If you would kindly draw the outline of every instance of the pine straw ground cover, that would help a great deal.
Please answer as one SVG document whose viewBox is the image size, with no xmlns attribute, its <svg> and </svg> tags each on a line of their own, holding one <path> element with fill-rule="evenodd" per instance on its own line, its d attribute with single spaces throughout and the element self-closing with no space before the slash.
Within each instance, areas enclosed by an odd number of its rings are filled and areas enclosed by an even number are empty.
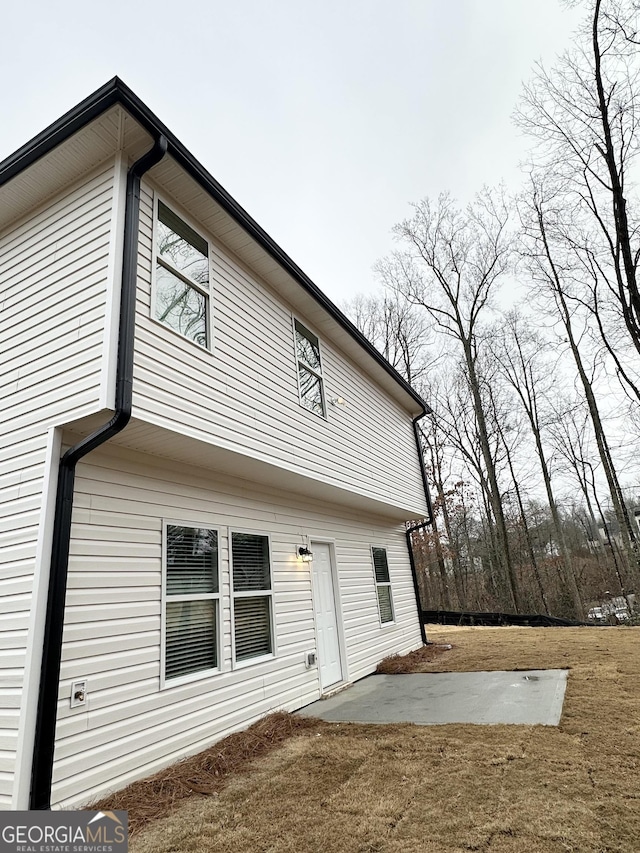
<svg viewBox="0 0 640 853">
<path fill-rule="evenodd" d="M 427 631 L 432 642 L 454 645 L 450 652 L 432 648 L 385 662 L 384 671 L 479 671 L 497 669 L 571 668 L 560 727 L 444 725 L 440 726 L 335 724 L 284 715 L 270 716 L 228 744 L 229 739 L 149 780 L 138 783 L 99 804 L 103 808 L 128 808 L 134 825 L 150 800 L 165 817 L 147 822 L 131 840 L 131 853 L 241 853 L 459 853 L 463 851 L 521 853 L 638 853 L 640 849 L 640 721 L 638 681 L 640 670 L 640 628 L 434 628 Z"/>
</svg>

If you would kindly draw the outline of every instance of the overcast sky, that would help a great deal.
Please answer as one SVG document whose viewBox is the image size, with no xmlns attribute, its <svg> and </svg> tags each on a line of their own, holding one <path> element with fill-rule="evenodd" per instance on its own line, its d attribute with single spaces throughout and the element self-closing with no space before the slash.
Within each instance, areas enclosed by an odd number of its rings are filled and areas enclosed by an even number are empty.
<svg viewBox="0 0 640 853">
<path fill-rule="evenodd" d="M 485 183 L 515 183 L 524 146 L 510 120 L 523 80 L 528 79 L 536 59 L 549 64 L 568 44 L 577 19 L 555 0 L 229 0 L 155 0 L 111 0 L 107 3 L 32 1 L 5 7 L 0 68 L 3 81 L 0 160 L 117 73 L 278 243 L 335 302 L 373 288 L 372 264 L 392 248 L 391 227 L 410 212 L 408 203 L 447 189 L 464 201 Z"/>
</svg>

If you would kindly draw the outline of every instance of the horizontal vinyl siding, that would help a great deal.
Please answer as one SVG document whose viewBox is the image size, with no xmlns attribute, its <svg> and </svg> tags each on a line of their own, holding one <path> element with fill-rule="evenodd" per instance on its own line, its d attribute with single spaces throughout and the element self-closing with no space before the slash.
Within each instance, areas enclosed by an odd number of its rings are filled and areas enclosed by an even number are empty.
<svg viewBox="0 0 640 853">
<path fill-rule="evenodd" d="M 3 414 L 0 423 L 0 651 L 0 806 L 9 808 L 16 748 L 41 504 L 48 428 L 94 411 L 98 405 L 108 259 L 113 170 L 106 168 L 52 201 L 25 220 L 0 234 L 0 286 L 1 290 L 0 337 L 0 396 Z"/>
<path fill-rule="evenodd" d="M 47 437 L 45 432 L 24 442 L 17 441 L 0 449 L 0 455 L 3 459 L 0 477 L 0 751 L 0 810 L 11 808 L 20 719 L 20 702 L 23 690 L 31 599 L 40 513 Z"/>
<path fill-rule="evenodd" d="M 247 491 L 246 484 L 231 479 L 217 480 L 181 465 L 161 468 L 153 457 L 113 449 L 97 452 L 78 465 L 65 625 L 54 775 L 54 802 L 65 806 L 78 805 L 202 748 L 275 709 L 295 710 L 316 699 L 320 693 L 317 668 L 305 669 L 304 653 L 316 649 L 310 566 L 295 560 L 296 548 L 307 538 L 334 539 L 344 621 L 349 680 L 371 672 L 381 657 L 420 646 L 420 636 L 403 531 L 379 519 L 336 512 L 331 506 L 301 502 L 298 497 Z M 220 532 L 222 671 L 182 685 L 160 689 L 162 519 L 215 527 Z M 274 597 L 277 658 L 232 668 L 228 531 L 230 527 L 270 535 Z M 370 550 L 371 543 L 387 545 L 396 616 L 395 625 L 380 628 Z M 71 709 L 69 701 L 72 679 L 88 679 L 87 708 Z"/>
<path fill-rule="evenodd" d="M 26 625 L 30 608 L 30 598 L 43 482 L 47 437 L 45 432 L 25 442 L 18 442 L 4 449 L 6 455 L 0 467 L 0 614 L 0 642 L 5 631 L 12 631 L 12 637 L 9 647 L 24 652 L 26 640 Z M 20 687 L 20 673 L 10 676 L 0 668 L 0 682 L 4 686 Z M 19 636 L 13 634 L 16 630 L 20 632 Z M 19 625 L 12 621 L 18 619 Z"/>
<path fill-rule="evenodd" d="M 151 292 L 152 276 L 153 197 L 149 189 L 143 187 L 140 235 L 138 307 L 134 391 L 134 417 L 293 470 L 386 503 L 425 511 L 423 491 L 410 415 L 329 342 L 321 338 L 327 419 L 320 418 L 299 405 L 296 361 L 290 308 L 269 289 L 211 241 L 213 263 L 211 288 L 213 351 L 204 350 L 152 320 Z M 329 399 L 343 397 L 345 406 L 330 406 Z"/>
<path fill-rule="evenodd" d="M 94 411 L 98 400 L 105 307 L 113 183 L 113 170 L 110 166 L 0 237 L 0 264 L 3 304 L 1 332 L 0 369 L 2 377 L 3 418 L 2 423 L 3 446 L 21 438 L 20 431 L 36 423 L 44 428 Z"/>
</svg>

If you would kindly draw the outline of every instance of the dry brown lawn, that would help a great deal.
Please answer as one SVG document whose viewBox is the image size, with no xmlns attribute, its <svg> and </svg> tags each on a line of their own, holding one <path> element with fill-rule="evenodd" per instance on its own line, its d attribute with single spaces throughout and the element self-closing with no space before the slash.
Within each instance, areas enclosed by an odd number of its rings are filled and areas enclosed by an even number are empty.
<svg viewBox="0 0 640 853">
<path fill-rule="evenodd" d="M 454 644 L 451 651 L 437 653 L 432 647 L 386 664 L 396 671 L 453 671 L 511 669 L 571 668 L 560 727 L 446 725 L 442 726 L 332 724 L 313 720 L 292 728 L 281 714 L 273 725 L 290 727 L 285 736 L 269 736 L 270 745 L 248 749 L 229 775 L 224 772 L 223 746 L 218 752 L 218 771 L 209 760 L 210 778 L 204 788 L 214 793 L 189 795 L 184 785 L 168 815 L 148 823 L 131 839 L 131 853 L 192 853 L 199 850 L 232 853 L 458 853 L 463 850 L 496 853 L 605 853 L 638 853 L 640 849 L 640 720 L 638 685 L 640 669 L 640 628 L 565 629 L 489 628 L 455 628 L 435 626 L 428 630 L 430 641 Z M 136 794 L 130 799 L 111 798 L 102 805 L 132 808 Z M 182 780 L 194 775 L 194 770 L 182 772 Z"/>
</svg>

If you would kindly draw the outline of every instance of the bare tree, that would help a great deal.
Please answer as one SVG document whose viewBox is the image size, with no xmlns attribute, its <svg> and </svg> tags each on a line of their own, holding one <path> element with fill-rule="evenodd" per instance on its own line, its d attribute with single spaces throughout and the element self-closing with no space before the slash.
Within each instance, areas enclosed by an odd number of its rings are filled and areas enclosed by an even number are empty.
<svg viewBox="0 0 640 853">
<path fill-rule="evenodd" d="M 573 600 L 577 615 L 582 618 L 584 611 L 583 604 L 573 569 L 570 553 L 564 538 L 563 527 L 553 489 L 549 464 L 543 436 L 544 422 L 543 408 L 545 395 L 554 381 L 552 366 L 543 358 L 544 342 L 517 311 L 508 313 L 494 338 L 492 350 L 504 378 L 510 385 L 527 418 L 534 442 L 549 506 L 557 543 L 561 555 L 564 579 Z"/>
<path fill-rule="evenodd" d="M 603 308 L 606 301 L 613 307 L 636 352 L 640 355 L 640 295 L 637 278 L 640 242 L 638 203 L 632 178 L 634 162 L 639 152 L 640 92 L 640 40 L 638 33 L 640 7 L 636 0 L 585 0 L 587 13 L 574 48 L 563 55 L 550 73 L 540 65 L 531 84 L 526 87 L 517 117 L 519 124 L 537 143 L 534 153 L 536 166 L 548 176 L 553 175 L 572 218 L 572 227 L 566 231 L 571 244 L 580 254 L 587 274 L 591 276 L 598 307 Z"/>
<path fill-rule="evenodd" d="M 528 558 L 536 583 L 542 605 L 545 613 L 550 614 L 549 605 L 540 571 L 539 562 L 535 552 L 527 511 L 525 507 L 520 479 L 515 470 L 512 435 L 508 433 L 498 421 L 499 425 L 500 436 L 504 446 L 506 459 L 513 486 L 513 489 L 517 504 L 520 524 Z"/>
<path fill-rule="evenodd" d="M 568 295 L 571 288 L 569 277 L 565 275 L 566 270 L 571 268 L 571 260 L 566 251 L 566 245 L 563 240 L 565 210 L 555 190 L 547 191 L 543 179 L 532 180 L 531 194 L 521 209 L 523 228 L 523 253 L 526 258 L 529 270 L 535 283 L 542 286 L 552 301 L 552 314 L 561 322 L 571 354 L 573 358 L 590 415 L 599 456 L 629 560 L 633 577 L 637 580 L 640 570 L 640 556 L 637 541 L 622 492 L 588 368 L 584 360 L 575 326 L 575 310 Z M 556 232 L 555 224 L 559 219 L 562 224 Z"/>
<path fill-rule="evenodd" d="M 468 382 L 468 389 L 473 405 L 477 436 L 487 482 L 493 529 L 496 539 L 500 570 L 508 586 L 512 607 L 521 610 L 520 592 L 509 549 L 508 538 L 478 372 L 480 324 L 494 292 L 508 268 L 512 242 L 508 230 L 509 209 L 503 194 L 485 190 L 464 210 L 459 209 L 449 196 L 441 195 L 435 204 L 427 199 L 415 204 L 413 216 L 394 227 L 395 235 L 405 248 L 377 264 L 378 275 L 385 285 L 415 305 L 423 307 L 444 336 L 455 342 L 460 351 Z"/>
<path fill-rule="evenodd" d="M 620 593 L 624 595 L 628 586 L 623 577 L 624 569 L 619 558 L 617 545 L 610 534 L 610 527 L 604 514 L 596 482 L 595 467 L 592 462 L 593 452 L 591 448 L 592 436 L 589 428 L 591 421 L 588 409 L 584 408 L 583 401 L 570 401 L 556 405 L 557 416 L 550 425 L 549 432 L 552 445 L 560 457 L 565 463 L 566 469 L 578 484 L 583 500 L 583 506 L 588 522 L 585 526 L 585 532 L 594 549 L 597 561 L 606 569 L 607 562 L 600 547 L 599 529 L 602 529 L 605 540 L 607 544 L 612 566 Z M 599 516 L 599 522 L 596 516 L 596 508 Z"/>
<path fill-rule="evenodd" d="M 451 609 L 451 601 L 445 556 L 450 560 L 451 564 L 456 595 L 460 606 L 464 608 L 464 595 L 462 583 L 459 556 L 455 547 L 449 508 L 449 503 L 452 492 L 448 487 L 447 456 L 447 436 L 440 424 L 440 419 L 433 414 L 421 430 L 427 452 L 427 468 L 432 486 L 435 492 L 433 528 L 437 556 L 440 570 L 445 606 Z M 439 527 L 441 520 L 446 538 L 446 550 L 443 544 Z"/>
<path fill-rule="evenodd" d="M 433 351 L 433 334 L 424 317 L 412 304 L 395 292 L 385 291 L 378 294 L 360 294 L 351 300 L 343 303 L 342 308 L 357 327 L 380 352 L 395 369 L 413 386 L 417 387 L 424 382 L 428 372 L 436 364 L 436 357 Z"/>
</svg>

